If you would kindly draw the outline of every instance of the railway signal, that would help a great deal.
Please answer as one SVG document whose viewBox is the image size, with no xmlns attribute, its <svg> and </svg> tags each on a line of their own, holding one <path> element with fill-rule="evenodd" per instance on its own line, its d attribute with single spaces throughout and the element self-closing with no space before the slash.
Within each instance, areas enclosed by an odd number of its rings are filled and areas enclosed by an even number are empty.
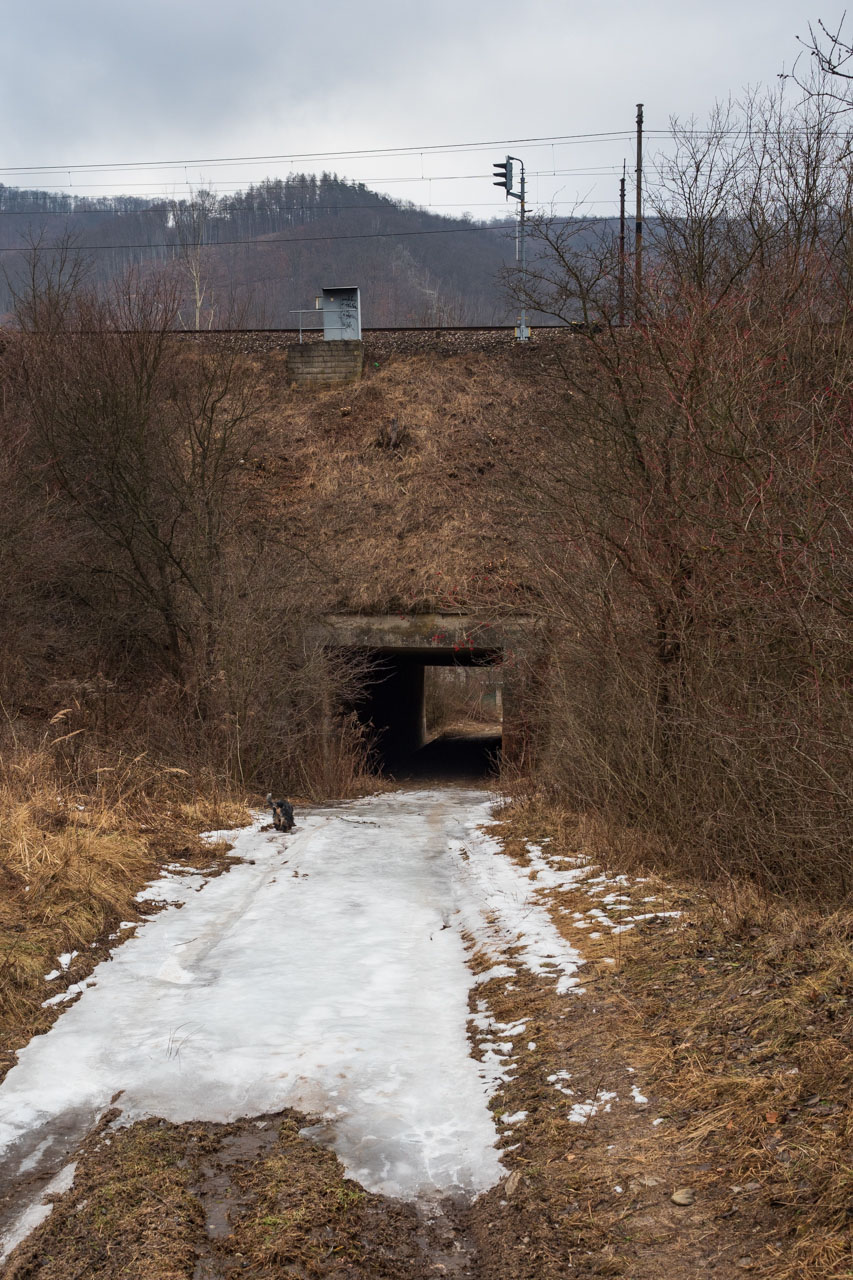
<svg viewBox="0 0 853 1280">
<path fill-rule="evenodd" d="M 512 165 L 512 158 L 508 156 L 504 162 L 493 164 L 494 173 L 493 176 L 495 180 L 493 185 L 505 188 L 508 198 L 512 191 L 512 180 L 513 176 Z"/>
<path fill-rule="evenodd" d="M 525 209 L 525 175 L 523 162 L 518 157 L 506 156 L 505 161 L 493 163 L 494 185 L 505 189 L 507 198 L 511 196 L 520 202 L 516 257 L 521 267 L 523 289 L 526 283 Z M 528 341 L 530 336 L 530 330 L 527 320 L 526 311 L 523 306 L 515 335 L 519 341 Z M 520 186 L 518 191 L 513 190 L 513 163 L 518 165 L 520 172 Z"/>
</svg>

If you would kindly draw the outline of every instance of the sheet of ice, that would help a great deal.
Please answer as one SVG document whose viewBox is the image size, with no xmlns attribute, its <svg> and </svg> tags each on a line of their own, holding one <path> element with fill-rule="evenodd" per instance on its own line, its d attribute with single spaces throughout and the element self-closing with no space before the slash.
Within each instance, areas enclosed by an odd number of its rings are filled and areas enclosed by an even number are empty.
<svg viewBox="0 0 853 1280">
<path fill-rule="evenodd" d="M 31 1041 L 0 1088 L 0 1161 L 12 1175 L 46 1142 L 40 1167 L 56 1167 L 117 1094 L 125 1122 L 154 1114 L 179 1123 L 193 1119 L 223 1121 L 292 1106 L 317 1116 L 311 1133 L 336 1149 L 349 1173 L 369 1189 L 406 1197 L 488 1188 L 502 1175 L 488 1094 L 507 1073 L 499 1047 L 479 1063 L 468 1054 L 468 994 L 475 981 L 467 965 L 463 930 L 494 938 L 493 910 L 503 913 L 499 932 L 522 939 L 525 961 L 571 985 L 580 958 L 558 936 L 542 908 L 531 902 L 536 885 L 475 828 L 491 816 L 488 793 L 449 789 L 389 794 L 300 815 L 297 830 L 288 836 L 262 832 L 259 824 L 231 834 L 235 854 L 248 860 L 205 883 L 187 871 L 166 874 L 139 897 L 169 904 L 145 922 L 88 978 L 89 986 L 46 1034 Z M 500 1041 L 501 1047 L 524 1031 L 520 1022 Z M 470 865 L 459 854 L 463 847 L 475 850 Z"/>
</svg>

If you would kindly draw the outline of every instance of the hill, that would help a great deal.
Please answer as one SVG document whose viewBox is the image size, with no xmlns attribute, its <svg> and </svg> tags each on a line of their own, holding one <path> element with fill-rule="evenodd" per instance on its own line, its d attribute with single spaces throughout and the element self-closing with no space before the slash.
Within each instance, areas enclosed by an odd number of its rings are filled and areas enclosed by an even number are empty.
<svg viewBox="0 0 853 1280">
<path fill-rule="evenodd" d="M 309 307 L 323 285 L 358 283 L 362 291 L 364 323 L 369 326 L 504 323 L 515 315 L 500 276 L 515 259 L 512 221 L 476 222 L 469 217 L 447 218 L 330 175 L 291 174 L 286 180 L 268 180 L 227 196 L 200 189 L 188 200 L 119 196 L 93 198 L 0 186 L 0 253 L 5 277 L 0 285 L 0 312 L 11 309 L 11 287 L 24 278 L 31 256 L 22 250 L 37 242 L 45 251 L 68 238 L 80 252 L 98 286 L 105 287 L 134 268 L 172 267 L 178 273 L 185 296 L 182 318 L 186 327 L 295 327 L 295 308 Z"/>
</svg>

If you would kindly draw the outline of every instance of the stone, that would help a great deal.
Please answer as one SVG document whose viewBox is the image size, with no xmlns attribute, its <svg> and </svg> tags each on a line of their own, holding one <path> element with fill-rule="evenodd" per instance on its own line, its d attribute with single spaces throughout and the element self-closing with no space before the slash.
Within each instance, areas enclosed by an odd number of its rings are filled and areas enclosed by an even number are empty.
<svg viewBox="0 0 853 1280">
<path fill-rule="evenodd" d="M 687 1187 L 683 1187 L 675 1190 L 670 1197 L 672 1202 L 679 1206 L 688 1206 L 693 1204 L 695 1200 L 695 1194 L 691 1188 Z"/>
</svg>

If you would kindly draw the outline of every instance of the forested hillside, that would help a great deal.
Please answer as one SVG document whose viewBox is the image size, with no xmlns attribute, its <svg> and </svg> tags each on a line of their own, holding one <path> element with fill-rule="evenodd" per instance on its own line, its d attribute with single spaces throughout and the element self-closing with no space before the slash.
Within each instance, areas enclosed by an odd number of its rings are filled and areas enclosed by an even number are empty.
<svg viewBox="0 0 853 1280">
<path fill-rule="evenodd" d="M 173 266 L 182 283 L 181 323 L 185 328 L 242 326 L 291 327 L 297 323 L 295 308 L 311 307 L 321 287 L 332 284 L 360 285 L 365 325 L 425 325 L 505 322 L 515 316 L 502 279 L 502 270 L 515 261 L 514 227 L 511 221 L 487 223 L 436 215 L 326 174 L 319 178 L 295 173 L 284 180 L 269 180 L 230 195 L 199 189 L 189 199 L 173 200 L 140 196 L 79 197 L 68 194 L 0 186 L 0 255 L 4 269 L 0 287 L 0 312 L 11 310 L 15 286 L 26 278 L 34 243 L 45 248 L 69 239 L 99 287 L 124 277 L 129 269 Z"/>
</svg>

